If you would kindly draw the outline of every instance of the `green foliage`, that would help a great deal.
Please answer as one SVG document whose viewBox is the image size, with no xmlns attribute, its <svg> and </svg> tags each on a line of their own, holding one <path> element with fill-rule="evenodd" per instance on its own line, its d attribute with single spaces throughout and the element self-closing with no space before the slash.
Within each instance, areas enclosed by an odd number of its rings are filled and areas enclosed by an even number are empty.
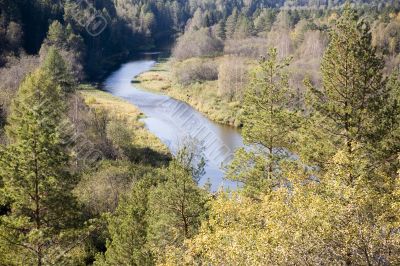
<svg viewBox="0 0 400 266">
<path fill-rule="evenodd" d="M 330 172 L 317 182 L 310 181 L 308 173 L 303 171 L 301 166 L 287 165 L 282 169 L 290 182 L 290 187 L 282 187 L 265 194 L 256 200 L 238 193 L 230 195 L 221 194 L 211 204 L 208 220 L 202 224 L 199 234 L 187 242 L 187 251 L 183 254 L 176 253 L 171 256 L 186 265 L 200 264 L 225 265 L 286 265 L 290 264 L 301 265 L 309 264 L 350 265 L 376 265 L 384 261 L 390 264 L 398 264 L 400 235 L 397 231 L 400 215 L 394 204 L 399 198 L 394 194 L 377 190 L 364 178 L 359 178 L 354 186 L 349 186 L 346 179 L 347 171 L 362 164 L 362 160 L 351 157 L 344 151 L 340 151 L 332 160 Z M 394 182 L 389 176 L 380 175 L 375 176 L 385 183 L 385 188 L 392 191 Z"/>
<path fill-rule="evenodd" d="M 337 10 L 299 11 L 290 7 L 307 6 L 318 8 L 322 1 L 279 1 L 265 0 L 243 1 L 161 1 L 101 0 L 93 1 L 93 8 L 79 7 L 75 1 L 51 0 L 0 0 L 0 67 L 12 60 L 8 55 L 18 55 L 22 48 L 31 53 L 47 54 L 43 67 L 27 77 L 21 85 L 7 118 L 8 104 L 0 106 L 0 132 L 6 120 L 7 143 L 0 134 L 0 143 L 8 144 L 0 149 L 0 265 L 78 265 L 91 264 L 96 253 L 96 265 L 353 265 L 400 265 L 400 206 L 399 155 L 400 147 L 400 84 L 398 75 L 386 76 L 399 61 L 399 25 L 398 5 L 387 1 L 356 1 L 362 4 L 357 12 L 367 19 L 360 22 L 355 11 L 347 7 L 339 20 Z M 152 140 L 139 123 L 140 110 L 128 111 L 132 106 L 97 95 L 81 107 L 76 106 L 74 132 L 88 137 L 107 159 L 95 169 L 79 166 L 80 155 L 75 154 L 74 168 L 64 142 L 66 133 L 59 128 L 68 112 L 66 107 L 84 68 L 90 74 L 96 74 L 133 50 L 147 50 L 168 41 L 170 37 L 185 30 L 174 50 L 179 65 L 177 78 L 182 85 L 179 89 L 192 103 L 207 98 L 208 105 L 219 110 L 232 106 L 226 113 L 243 121 L 243 137 L 248 146 L 237 151 L 226 177 L 244 182 L 244 188 L 234 193 L 220 193 L 212 197 L 197 184 L 204 171 L 205 162 L 194 147 L 185 147 L 167 167 L 158 170 L 154 166 L 166 163 L 168 157 L 149 148 Z M 302 102 L 301 85 L 293 83 L 304 78 L 298 72 L 288 74 L 289 60 L 279 58 L 296 50 L 294 70 L 317 66 L 325 45 L 323 37 L 329 23 L 336 23 L 331 32 L 330 43 L 322 62 L 322 85 L 316 77 L 306 83 L 309 90 L 307 105 Z M 106 30 L 94 38 L 76 18 L 78 8 L 80 20 L 89 22 L 94 12 L 108 20 Z M 32 68 L 25 66 L 1 72 L 2 77 L 17 75 L 13 83 L 3 78 L 3 89 L 11 91 Z M 252 73 L 244 97 L 240 88 L 247 79 L 247 66 L 265 52 L 265 46 L 279 46 L 280 55 L 274 48 L 261 60 Z M 107 222 L 96 235 L 89 235 L 82 223 L 92 224 L 92 218 Z M 222 52 L 243 58 L 235 61 L 217 57 Z M 330 8 L 345 1 L 326 1 Z M 155 74 L 161 86 L 163 75 L 160 71 Z M 290 88 L 298 86 L 295 101 Z M 84 170 L 80 180 L 73 170 Z M 366 20 L 375 20 L 372 31 Z M 386 56 L 386 66 L 378 51 Z M 189 91 L 204 95 L 196 98 Z M 285 4 L 290 10 L 278 10 Z"/>
<path fill-rule="evenodd" d="M 274 11 L 270 9 L 263 9 L 254 21 L 255 27 L 255 29 L 258 34 L 265 33 L 270 31 L 273 25 L 274 20 L 275 22 L 275 17 L 276 15 Z"/>
<path fill-rule="evenodd" d="M 359 265 L 398 264 L 400 260 L 399 253 L 400 235 L 398 229 L 400 218 L 398 207 L 398 151 L 396 142 L 398 135 L 398 78 L 394 75 L 388 82 L 383 76 L 383 63 L 372 46 L 368 25 L 358 20 L 353 11 L 347 8 L 331 35 L 331 41 L 322 65 L 323 80 L 322 89 L 311 88 L 313 93 L 309 100 L 312 105 L 301 120 L 303 126 L 296 131 L 296 121 L 288 118 L 271 125 L 272 117 L 266 113 L 252 117 L 249 128 L 245 125 L 243 132 L 246 139 L 268 149 L 268 136 L 273 132 L 282 132 L 274 136 L 280 147 L 289 148 L 302 145 L 301 157 L 314 164 L 325 168 L 304 166 L 301 161 L 279 160 L 279 175 L 285 179 L 284 185 L 280 184 L 269 190 L 257 191 L 257 197 L 248 189 L 231 195 L 221 195 L 211 203 L 208 220 L 203 223 L 198 234 L 186 242 L 185 252 L 171 252 L 169 261 L 181 261 L 185 264 L 240 265 L 304 265 L 308 264 Z M 245 180 L 245 184 L 253 184 L 262 178 L 268 156 L 255 156 L 252 151 L 240 150 L 233 165 L 239 180 Z M 263 94 L 259 94 L 250 101 L 259 111 L 266 105 L 257 105 Z M 290 132 L 294 133 L 296 145 L 291 145 Z M 278 87 L 280 78 L 269 82 Z M 287 131 L 287 125 L 294 127 Z M 267 98 L 273 100 L 275 95 Z M 251 114 L 258 112 L 252 109 Z"/>
<path fill-rule="evenodd" d="M 81 179 L 74 190 L 74 193 L 78 199 L 84 206 L 90 216 L 99 216 L 104 213 L 110 212 L 114 212 L 118 205 L 120 199 L 129 192 L 133 182 L 140 178 L 140 171 L 127 162 L 121 161 L 103 161 L 96 171 L 93 171 L 82 175 Z"/>
<path fill-rule="evenodd" d="M 178 39 L 177 45 L 173 48 L 173 55 L 176 59 L 181 60 L 187 59 L 193 57 L 205 57 L 218 55 L 223 49 L 223 45 L 220 39 L 215 38 L 210 32 L 208 28 L 203 28 L 196 31 L 188 31 Z"/>
<path fill-rule="evenodd" d="M 217 26 L 217 31 L 216 35 L 222 40 L 225 40 L 226 38 L 226 25 L 225 21 L 222 20 Z"/>
<path fill-rule="evenodd" d="M 338 20 L 335 28 L 331 33 L 331 40 L 322 63 L 322 69 L 323 89 L 317 89 L 309 86 L 312 93 L 310 101 L 312 107 L 318 118 L 314 121 L 321 125 L 322 132 L 332 148 L 325 156 L 331 156 L 339 149 L 346 148 L 349 153 L 356 149 L 353 145 L 357 145 L 357 149 L 362 149 L 370 157 L 374 156 L 374 149 L 379 149 L 376 144 L 380 142 L 399 125 L 392 124 L 391 128 L 387 126 L 387 121 L 392 120 L 391 116 L 388 112 L 388 108 L 395 112 L 391 97 L 391 89 L 383 75 L 384 61 L 376 53 L 376 49 L 372 47 L 370 29 L 367 23 L 359 21 L 354 11 L 347 8 L 342 17 Z M 328 162 L 328 158 L 323 159 Z"/>
<path fill-rule="evenodd" d="M 234 35 L 238 19 L 238 13 L 237 9 L 234 9 L 231 15 L 227 18 L 226 25 L 226 37 L 228 38 L 232 38 Z"/>
<path fill-rule="evenodd" d="M 108 139 L 112 142 L 114 146 L 121 150 L 120 154 L 126 154 L 129 158 L 130 154 L 130 153 L 133 149 L 133 139 L 134 137 L 132 131 L 127 128 L 127 122 L 114 119 L 109 122 L 106 126 L 106 134 Z"/>
<path fill-rule="evenodd" d="M 52 80 L 55 84 L 59 85 L 64 93 L 71 93 L 75 90 L 76 83 L 73 77 L 67 64 L 58 51 L 52 46 L 49 50 L 45 60 L 43 64 L 43 68 L 46 73 L 50 76 Z"/>
<path fill-rule="evenodd" d="M 4 183 L 1 195 L 1 202 L 10 205 L 10 212 L 0 217 L 0 246 L 4 247 L 4 252 L 5 261 L 1 264 L 20 264 L 24 263 L 41 265 L 45 263 L 54 263 L 58 261 L 72 262 L 69 255 L 79 248 L 76 233 L 81 225 L 76 201 L 71 192 L 76 182 L 75 177 L 70 175 L 68 171 L 69 158 L 63 148 L 63 134 L 58 127 L 64 117 L 65 107 L 60 89 L 53 81 L 46 71 L 41 69 L 30 75 L 21 85 L 16 98 L 13 103 L 11 115 L 8 120 L 7 135 L 10 143 L 0 161 L 1 176 Z"/>
<path fill-rule="evenodd" d="M 107 243 L 107 250 L 104 254 L 98 254 L 94 265 L 154 265 L 153 257 L 147 245 L 147 230 L 148 224 L 146 218 L 146 214 L 148 206 L 148 199 L 149 191 L 155 184 L 155 180 L 154 176 L 148 175 L 134 183 L 132 190 L 128 197 L 121 200 L 116 211 L 108 217 L 108 230 L 110 234 L 110 239 Z"/>
<path fill-rule="evenodd" d="M 66 43 L 67 39 L 66 33 L 64 28 L 62 24 L 58 21 L 54 21 L 49 27 L 48 33 L 47 34 L 47 38 L 50 43 L 58 47 L 62 47 Z"/>
<path fill-rule="evenodd" d="M 260 187 L 266 178 L 269 183 L 270 188 L 275 186 L 280 183 L 279 164 L 281 160 L 287 158 L 287 153 L 291 147 L 291 132 L 296 128 L 295 119 L 295 114 L 289 110 L 289 96 L 287 69 L 289 60 L 278 61 L 276 48 L 269 51 L 268 59 L 263 59 L 254 70 L 249 81 L 249 86 L 245 94 L 244 104 L 243 121 L 244 125 L 242 133 L 244 139 L 247 144 L 252 145 L 253 151 L 247 152 L 243 149 L 239 150 L 236 158 L 230 167 L 228 176 L 246 183 L 254 183 L 257 179 Z M 254 168 L 257 174 L 249 169 Z"/>
<path fill-rule="evenodd" d="M 237 23 L 236 28 L 234 33 L 234 37 L 239 39 L 242 38 L 247 38 L 255 35 L 255 31 L 253 21 L 251 20 L 247 17 L 243 15 L 241 15 L 238 20 Z"/>
<path fill-rule="evenodd" d="M 197 174 L 201 172 L 204 165 L 200 163 L 199 167 L 187 166 L 193 164 L 192 155 L 183 150 L 177 159 L 173 160 L 168 167 L 162 173 L 166 180 L 151 191 L 149 197 L 149 207 L 147 215 L 148 223 L 148 238 L 149 246 L 156 258 L 160 263 L 164 261 L 166 252 L 171 249 L 178 249 L 182 248 L 184 240 L 194 236 L 199 228 L 201 219 L 205 213 L 205 204 L 207 200 L 207 194 L 203 189 L 199 188 L 192 173 Z"/>
<path fill-rule="evenodd" d="M 153 265 L 156 261 L 161 262 L 165 260 L 165 253 L 172 249 L 178 249 L 182 248 L 184 240 L 194 236 L 200 224 L 200 220 L 205 214 L 205 204 L 208 198 L 206 192 L 197 186 L 196 178 L 202 173 L 204 165 L 203 159 L 198 161 L 197 156 L 193 151 L 186 146 L 167 167 L 156 171 L 145 170 L 141 176 L 136 177 L 130 193 L 121 197 L 118 207 L 115 212 L 110 214 L 107 219 L 110 238 L 107 243 L 107 251 L 103 254 L 97 254 L 95 265 Z"/>
</svg>

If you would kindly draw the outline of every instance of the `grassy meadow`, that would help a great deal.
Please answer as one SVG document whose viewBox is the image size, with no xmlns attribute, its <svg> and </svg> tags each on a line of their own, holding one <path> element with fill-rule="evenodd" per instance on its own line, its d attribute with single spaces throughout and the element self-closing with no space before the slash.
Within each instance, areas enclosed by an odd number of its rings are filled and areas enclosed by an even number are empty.
<svg viewBox="0 0 400 266">
<path fill-rule="evenodd" d="M 176 80 L 174 69 L 184 68 L 186 63 L 190 63 L 191 59 L 181 62 L 164 61 L 156 64 L 150 71 L 143 73 L 134 79 L 135 86 L 146 90 L 163 93 L 187 103 L 200 112 L 204 114 L 210 119 L 218 123 L 229 125 L 237 127 L 241 126 L 241 122 L 239 117 L 241 112 L 240 101 L 230 101 L 221 96 L 218 91 L 218 80 L 201 81 L 185 85 L 179 84 Z M 222 58 L 215 58 L 213 59 L 206 59 L 215 61 L 222 60 Z"/>
</svg>

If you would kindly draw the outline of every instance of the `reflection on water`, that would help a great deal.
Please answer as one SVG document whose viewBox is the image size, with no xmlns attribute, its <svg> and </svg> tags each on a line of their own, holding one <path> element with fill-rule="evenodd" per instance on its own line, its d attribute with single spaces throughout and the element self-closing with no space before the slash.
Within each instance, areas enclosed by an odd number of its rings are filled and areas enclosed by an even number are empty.
<svg viewBox="0 0 400 266">
<path fill-rule="evenodd" d="M 202 143 L 204 148 L 204 152 L 207 162 L 206 169 L 206 173 L 200 181 L 200 185 L 204 185 L 209 179 L 211 183 L 213 192 L 217 190 L 221 187 L 235 189 L 238 183 L 223 179 L 224 173 L 220 166 L 229 162 L 235 149 L 243 145 L 242 139 L 239 133 L 233 128 L 217 124 L 211 121 L 185 103 L 171 98 L 165 95 L 144 91 L 137 88 L 131 81 L 133 77 L 152 68 L 156 62 L 152 58 L 155 54 L 145 54 L 145 59 L 134 61 L 124 64 L 116 71 L 109 76 L 104 83 L 104 89 L 116 96 L 123 98 L 140 108 L 147 117 L 143 120 L 149 130 L 159 138 L 174 152 L 184 139 L 193 138 Z"/>
</svg>

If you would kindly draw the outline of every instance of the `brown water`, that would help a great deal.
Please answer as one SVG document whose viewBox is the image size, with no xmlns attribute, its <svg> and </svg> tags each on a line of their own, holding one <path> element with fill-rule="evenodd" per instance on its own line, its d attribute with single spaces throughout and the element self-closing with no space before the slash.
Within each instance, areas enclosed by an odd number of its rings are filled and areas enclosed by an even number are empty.
<svg viewBox="0 0 400 266">
<path fill-rule="evenodd" d="M 206 159 L 205 175 L 200 180 L 199 185 L 202 186 L 209 180 L 212 186 L 213 191 L 223 188 L 235 189 L 239 183 L 224 179 L 224 173 L 223 166 L 229 163 L 235 150 L 243 145 L 242 139 L 239 133 L 236 129 L 215 123 L 205 117 L 190 106 L 180 101 L 165 95 L 146 91 L 137 88 L 131 81 L 134 77 L 149 70 L 156 64 L 155 59 L 149 59 L 137 60 L 124 64 L 107 78 L 104 83 L 105 90 L 118 97 L 124 98 L 139 108 L 147 116 L 143 120 L 147 128 L 169 147 L 173 154 L 188 139 L 194 140 L 202 146 L 205 159 Z"/>
</svg>

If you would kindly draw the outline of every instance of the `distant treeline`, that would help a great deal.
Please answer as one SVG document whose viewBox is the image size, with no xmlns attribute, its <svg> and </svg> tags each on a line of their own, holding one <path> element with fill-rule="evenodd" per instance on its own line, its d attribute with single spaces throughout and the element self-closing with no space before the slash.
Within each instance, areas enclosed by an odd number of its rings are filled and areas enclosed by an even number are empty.
<svg viewBox="0 0 400 266">
<path fill-rule="evenodd" d="M 341 0 L 293 0 L 289 1 L 279 0 L 233 1 L 228 0 L 216 1 L 198 1 L 170 0 L 166 1 L 146 0 L 139 1 L 123 0 L 81 0 L 77 1 L 65 0 L 0 0 L 0 66 L 4 65 L 7 61 L 6 57 L 24 51 L 29 54 L 37 54 L 45 39 L 50 25 L 55 21 L 59 21 L 71 33 L 82 39 L 82 47 L 75 47 L 82 55 L 82 64 L 88 77 L 96 77 L 101 71 L 103 66 L 107 66 L 116 59 L 115 55 L 124 55 L 133 51 L 146 50 L 160 46 L 173 40 L 176 34 L 183 32 L 188 20 L 201 16 L 204 20 L 205 26 L 211 26 L 220 23 L 229 23 L 228 17 L 236 13 L 244 17 L 242 23 L 247 24 L 257 17 L 258 24 L 254 25 L 257 29 L 268 26 L 279 8 L 310 7 L 309 11 L 290 11 L 293 24 L 298 19 L 301 12 L 319 12 L 321 16 L 330 8 L 340 6 L 345 2 Z M 351 1 L 372 12 L 388 13 L 400 7 L 397 1 Z M 103 29 L 100 35 L 93 36 L 99 29 Z M 271 9 L 268 13 L 264 9 Z M 265 18 L 261 18 L 261 13 Z"/>
</svg>

